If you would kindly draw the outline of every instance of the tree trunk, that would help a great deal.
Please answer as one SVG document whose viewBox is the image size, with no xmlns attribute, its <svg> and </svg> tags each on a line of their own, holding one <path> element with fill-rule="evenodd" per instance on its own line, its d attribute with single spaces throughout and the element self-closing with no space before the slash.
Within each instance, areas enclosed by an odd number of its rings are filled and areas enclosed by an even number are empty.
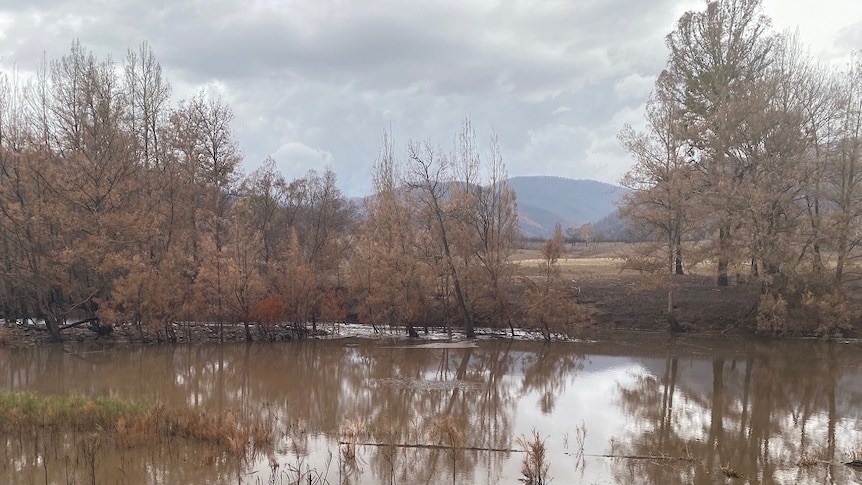
<svg viewBox="0 0 862 485">
<path fill-rule="evenodd" d="M 474 325 L 464 297 L 460 283 L 460 279 L 451 253 L 449 242 L 442 210 L 436 197 L 434 197 L 433 201 L 436 220 L 439 226 L 439 230 L 445 258 L 452 275 L 457 303 L 462 315 L 464 322 L 465 334 L 467 338 L 475 338 Z"/>
<path fill-rule="evenodd" d="M 177 343 L 177 337 L 176 332 L 171 321 L 168 320 L 164 322 L 164 327 L 166 335 L 167 340 L 173 343 Z"/>
<path fill-rule="evenodd" d="M 846 234 L 842 227 L 838 240 L 838 246 L 836 250 L 837 255 L 836 260 L 836 266 L 834 276 L 834 281 L 839 285 L 843 279 L 843 277 L 847 253 Z"/>
<path fill-rule="evenodd" d="M 730 237 L 730 231 L 725 227 L 721 227 L 719 231 L 719 249 L 717 273 L 717 285 L 721 287 L 729 286 L 728 276 L 727 272 L 729 265 L 727 253 Z"/>
<path fill-rule="evenodd" d="M 61 333 L 61 319 L 51 316 L 45 318 L 46 326 L 51 336 L 51 340 L 62 341 L 63 339 Z"/>
<path fill-rule="evenodd" d="M 474 324 L 472 320 L 472 317 L 466 305 L 466 302 L 462 292 L 460 282 L 458 276 L 454 275 L 454 287 L 459 308 L 462 314 L 464 320 L 465 334 L 467 338 L 475 338 Z M 451 257 L 446 257 L 449 261 L 450 267 L 453 272 L 455 271 L 454 265 L 451 260 Z"/>
<path fill-rule="evenodd" d="M 709 429 L 707 438 L 708 452 L 706 461 L 708 470 L 714 467 L 714 459 L 718 454 L 719 464 L 721 464 L 723 443 L 723 409 L 724 405 L 723 386 L 723 375 L 724 359 L 715 359 L 713 362 L 713 386 L 711 400 L 711 408 Z"/>
</svg>

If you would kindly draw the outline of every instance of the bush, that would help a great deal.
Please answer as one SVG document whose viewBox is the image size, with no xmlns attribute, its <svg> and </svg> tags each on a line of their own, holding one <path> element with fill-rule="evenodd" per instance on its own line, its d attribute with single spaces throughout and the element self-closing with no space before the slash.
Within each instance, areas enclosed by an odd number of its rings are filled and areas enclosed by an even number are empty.
<svg viewBox="0 0 862 485">
<path fill-rule="evenodd" d="M 782 334 L 786 333 L 788 329 L 787 321 L 788 317 L 787 302 L 782 296 L 768 292 L 760 296 L 757 312 L 757 330 L 759 333 L 774 334 Z"/>
</svg>

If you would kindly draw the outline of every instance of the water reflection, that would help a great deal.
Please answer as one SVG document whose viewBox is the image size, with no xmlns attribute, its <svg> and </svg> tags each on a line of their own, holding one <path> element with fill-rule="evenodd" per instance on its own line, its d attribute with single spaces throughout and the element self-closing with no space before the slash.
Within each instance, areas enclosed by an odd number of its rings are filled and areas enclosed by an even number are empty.
<svg viewBox="0 0 862 485">
<path fill-rule="evenodd" d="M 656 365 L 639 373 L 633 385 L 619 387 L 619 407 L 634 422 L 621 437 L 615 454 L 638 456 L 656 456 L 655 460 L 617 460 L 613 476 L 622 483 L 636 475 L 642 483 L 711 483 L 733 472 L 753 483 L 796 483 L 800 481 L 824 483 L 857 483 L 856 471 L 837 463 L 849 460 L 852 453 L 860 449 L 859 405 L 862 395 L 859 347 L 849 345 L 806 342 L 763 343 L 755 342 L 741 346 L 733 356 L 719 353 L 708 358 L 696 358 L 667 355 L 660 372 Z"/>
<path fill-rule="evenodd" d="M 734 470 L 752 483 L 852 483 L 861 477 L 844 465 L 797 467 L 801 458 L 837 463 L 862 448 L 859 412 L 862 396 L 862 354 L 860 345 L 802 341 L 791 342 L 682 340 L 673 343 L 639 336 L 607 343 L 555 343 L 482 341 L 474 348 L 417 348 L 404 343 L 348 340 L 270 344 L 135 347 L 104 349 L 73 346 L 0 350 L 0 384 L 3 388 L 117 397 L 266 418 L 274 424 L 278 440 L 274 448 L 243 462 L 199 450 L 126 450 L 119 453 L 95 453 L 95 467 L 86 467 L 87 450 L 97 446 L 69 436 L 43 437 L 41 446 L 7 432 L 5 465 L 0 468 L 0 483 L 68 483 L 69 463 L 81 463 L 73 482 L 88 483 L 96 472 L 96 483 L 291 483 L 311 473 L 322 483 L 517 483 L 523 454 L 513 450 L 515 438 L 535 428 L 549 445 L 550 474 L 557 483 L 713 483 L 725 480 L 721 467 Z M 355 444 L 355 458 L 346 454 L 347 443 Z M 587 430 L 586 438 L 577 439 L 580 425 Z M 433 447 L 457 444 L 459 449 Z"/>
</svg>

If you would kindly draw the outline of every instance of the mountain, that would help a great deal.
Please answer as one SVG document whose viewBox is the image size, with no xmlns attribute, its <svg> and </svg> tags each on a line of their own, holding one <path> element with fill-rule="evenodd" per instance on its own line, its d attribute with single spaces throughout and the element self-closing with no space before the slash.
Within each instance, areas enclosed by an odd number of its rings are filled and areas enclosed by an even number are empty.
<svg viewBox="0 0 862 485">
<path fill-rule="evenodd" d="M 627 228 L 617 215 L 616 202 L 626 189 L 614 185 L 592 180 L 578 180 L 553 176 L 522 176 L 509 178 L 508 183 L 516 192 L 518 207 L 519 224 L 522 235 L 526 238 L 538 238 L 545 239 L 552 236 L 555 224 L 559 221 L 564 231 L 571 227 L 577 228 L 586 223 L 593 223 L 593 230 L 597 235 L 599 230 L 608 238 L 615 240 L 627 237 L 626 232 Z M 350 199 L 361 212 L 364 206 L 364 201 L 374 195 Z"/>
<path fill-rule="evenodd" d="M 547 176 L 510 177 L 509 183 L 516 193 L 517 197 L 520 227 L 524 237 L 548 238 L 552 235 L 555 225 L 558 221 L 564 230 L 570 227 L 579 227 L 586 223 L 599 221 L 615 213 L 617 209 L 615 203 L 623 193 L 625 189 L 617 186 L 592 180 L 578 180 L 561 177 Z"/>
</svg>

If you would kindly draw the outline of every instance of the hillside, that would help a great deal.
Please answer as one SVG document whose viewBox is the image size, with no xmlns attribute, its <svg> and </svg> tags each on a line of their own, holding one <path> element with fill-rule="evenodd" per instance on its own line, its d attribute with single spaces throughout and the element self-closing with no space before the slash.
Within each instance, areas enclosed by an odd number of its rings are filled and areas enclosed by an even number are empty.
<svg viewBox="0 0 862 485">
<path fill-rule="evenodd" d="M 588 222 L 596 222 L 608 216 L 616 211 L 615 203 L 624 189 L 613 185 L 592 180 L 579 180 L 550 176 L 531 176 L 527 177 L 513 177 L 508 181 L 517 194 L 520 227 L 524 237 L 537 237 L 546 238 L 552 235 L 555 223 L 559 222 L 564 230 L 570 227 L 578 227 Z"/>
</svg>

